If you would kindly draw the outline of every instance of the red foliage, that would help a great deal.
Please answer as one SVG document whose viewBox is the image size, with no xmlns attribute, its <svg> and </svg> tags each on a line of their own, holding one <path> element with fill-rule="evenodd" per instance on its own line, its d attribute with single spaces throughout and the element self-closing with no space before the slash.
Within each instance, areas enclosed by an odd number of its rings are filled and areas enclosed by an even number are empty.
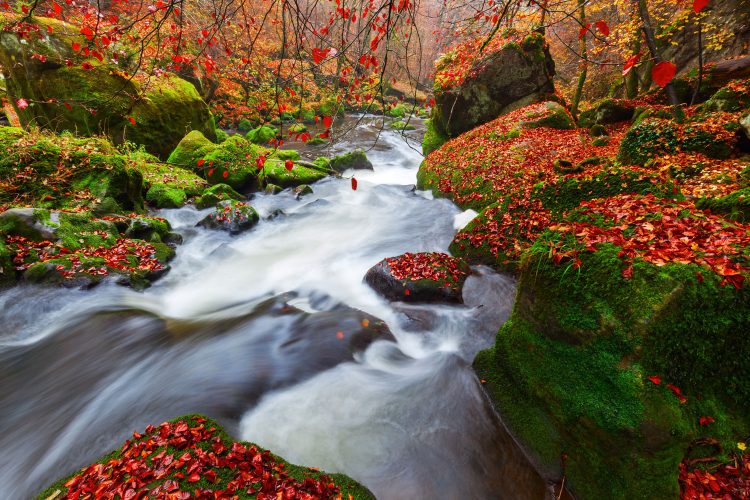
<svg viewBox="0 0 750 500">
<path fill-rule="evenodd" d="M 652 195 L 621 194 L 613 197 L 581 202 L 581 213 L 586 220 L 555 226 L 551 229 L 572 234 L 584 245 L 586 251 L 595 251 L 601 243 L 611 243 L 621 248 L 619 256 L 629 263 L 638 258 L 659 266 L 669 263 L 696 264 L 711 270 L 723 278 L 722 284 L 730 284 L 738 288 L 750 274 L 750 256 L 747 251 L 750 246 L 750 225 L 729 222 L 720 217 L 701 212 L 690 202 L 678 202 L 656 198 Z M 587 220 L 596 218 L 609 222 L 601 226 Z"/>
<path fill-rule="evenodd" d="M 681 500 L 707 500 L 711 499 L 734 500 L 745 500 L 750 499 L 750 454 L 738 457 L 732 462 L 718 466 L 712 470 L 692 469 L 684 462 L 679 465 L 679 478 L 681 493 Z"/>
<path fill-rule="evenodd" d="M 669 84 L 676 74 L 677 68 L 675 64 L 669 61 L 661 61 L 654 66 L 652 70 L 652 81 L 662 88 Z"/>
<path fill-rule="evenodd" d="M 467 274 L 465 270 L 461 268 L 461 260 L 443 253 L 406 253 L 398 257 L 385 259 L 390 269 L 391 274 L 397 279 L 410 281 L 429 280 L 437 282 L 442 282 L 447 286 L 452 286 L 466 278 Z"/>
<path fill-rule="evenodd" d="M 126 442 L 119 455 L 103 463 L 94 464 L 84 469 L 65 483 L 68 499 L 115 497 L 127 499 L 151 497 L 160 498 L 196 498 L 201 499 L 234 498 L 243 494 L 255 495 L 259 500 L 284 499 L 302 499 L 307 500 L 337 498 L 340 489 L 332 483 L 329 477 L 322 475 L 316 479 L 308 477 L 301 481 L 289 476 L 280 462 L 267 451 L 239 443 L 229 445 L 218 436 L 216 427 L 206 427 L 206 420 L 198 417 L 191 428 L 189 422 L 163 423 L 157 428 L 148 425 L 144 434 L 134 433 L 134 440 Z M 213 486 L 196 488 L 193 484 L 201 481 Z"/>
</svg>

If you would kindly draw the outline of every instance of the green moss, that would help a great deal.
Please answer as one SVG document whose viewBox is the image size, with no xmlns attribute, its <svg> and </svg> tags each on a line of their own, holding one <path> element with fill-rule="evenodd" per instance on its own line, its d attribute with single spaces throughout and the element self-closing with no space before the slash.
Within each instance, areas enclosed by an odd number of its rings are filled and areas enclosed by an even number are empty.
<svg viewBox="0 0 750 500">
<path fill-rule="evenodd" d="M 387 116 L 393 118 L 402 119 L 410 114 L 410 108 L 406 105 L 402 103 L 399 103 L 394 106 L 386 109 L 384 113 Z"/>
<path fill-rule="evenodd" d="M 14 266 L 12 260 L 12 256 L 10 251 L 5 244 L 4 238 L 0 234 L 0 289 L 15 283 L 16 279 Z"/>
<path fill-rule="evenodd" d="M 294 123 L 287 127 L 287 132 L 294 134 L 298 134 L 307 131 L 307 126 L 303 123 Z"/>
<path fill-rule="evenodd" d="M 743 82 L 735 81 L 719 90 L 713 95 L 703 104 L 699 107 L 699 111 L 712 111 L 735 112 L 750 108 L 750 79 Z"/>
<path fill-rule="evenodd" d="M 273 459 L 283 466 L 283 470 L 290 476 L 301 482 L 308 478 L 317 479 L 326 474 L 340 488 L 343 497 L 355 500 L 369 500 L 374 499 L 373 495 L 365 488 L 346 476 L 339 474 L 330 474 L 316 469 L 299 466 L 290 463 L 276 455 L 272 455 Z M 208 428 L 215 428 L 217 436 L 228 450 L 235 442 L 216 421 L 202 415 L 186 415 L 172 420 L 173 423 L 184 421 L 191 427 L 199 426 L 198 418 L 205 420 L 204 425 Z M 68 480 L 77 474 L 77 472 L 71 476 L 61 479 L 40 493 L 36 498 L 42 500 L 55 495 L 58 490 L 58 496 L 63 496 L 67 493 L 67 489 L 64 485 Z M 208 482 L 204 479 L 195 483 L 189 483 L 183 478 L 178 478 L 180 482 L 180 489 L 190 491 L 200 488 L 216 488 L 214 484 Z M 226 467 L 218 467 L 214 469 L 221 484 L 225 484 L 234 478 L 236 471 Z M 112 459 L 118 459 L 122 457 L 121 451 L 118 449 L 101 458 L 97 463 L 105 463 Z M 181 455 L 184 451 L 170 446 L 158 449 L 177 456 Z M 247 447 L 253 446 L 263 452 L 264 448 L 248 442 L 240 442 Z M 238 492 L 239 498 L 255 498 L 255 495 L 249 495 L 243 492 Z M 206 443 L 207 450 L 211 443 Z"/>
<path fill-rule="evenodd" d="M 156 208 L 178 208 L 184 205 L 187 199 L 187 195 L 184 190 L 172 187 L 162 184 L 155 184 L 147 191 L 146 200 Z"/>
<path fill-rule="evenodd" d="M 650 159 L 666 154 L 674 153 L 678 148 L 677 127 L 670 121 L 659 119 L 649 119 L 631 127 L 621 142 L 617 160 L 621 163 L 627 165 L 643 165 Z"/>
<path fill-rule="evenodd" d="M 544 127 L 558 129 L 576 129 L 576 124 L 571 114 L 560 103 L 549 101 L 544 104 L 544 110 L 539 114 L 528 117 L 527 121 L 524 121 L 521 125 L 526 128 L 535 128 Z"/>
<path fill-rule="evenodd" d="M 237 130 L 241 132 L 246 133 L 253 129 L 256 125 L 252 122 L 249 120 L 245 118 L 243 118 L 238 122 L 237 126 Z"/>
<path fill-rule="evenodd" d="M 422 144 L 422 149 L 423 155 L 427 156 L 433 151 L 439 149 L 448 139 L 446 135 L 440 132 L 432 119 L 427 122 L 427 126 Z"/>
<path fill-rule="evenodd" d="M 218 128 L 215 130 L 216 136 L 216 144 L 220 144 L 224 142 L 229 136 L 224 130 Z"/>
<path fill-rule="evenodd" d="M 200 209 L 207 208 L 215 205 L 222 201 L 231 200 L 241 201 L 244 197 L 238 193 L 229 185 L 219 183 L 208 188 L 204 191 L 200 198 L 196 199 L 196 206 Z"/>
<path fill-rule="evenodd" d="M 325 98 L 320 101 L 317 114 L 321 116 L 330 116 L 332 117 L 344 113 L 344 106 L 334 97 L 328 97 L 330 98 Z"/>
<path fill-rule="evenodd" d="M 195 171 L 199 170 L 198 161 L 202 159 L 211 152 L 217 148 L 217 145 L 208 140 L 200 131 L 194 130 L 187 134 L 179 143 L 167 159 L 168 163 Z"/>
<path fill-rule="evenodd" d="M 365 152 L 359 148 L 338 156 L 331 159 L 329 166 L 332 169 L 338 172 L 342 172 L 348 169 L 371 169 L 373 168 L 372 164 L 367 157 Z"/>
<path fill-rule="evenodd" d="M 301 159 L 301 156 L 297 150 L 289 149 L 284 150 L 278 149 L 271 154 L 270 158 L 275 158 L 281 160 L 288 160 L 297 161 Z"/>
<path fill-rule="evenodd" d="M 416 128 L 415 126 L 409 123 L 400 120 L 390 123 L 390 128 L 401 131 L 412 130 Z"/>
<path fill-rule="evenodd" d="M 270 125 L 261 125 L 251 130 L 246 134 L 245 138 L 251 142 L 257 144 L 263 145 L 267 145 L 270 141 L 276 138 L 278 134 L 278 130 L 274 126 Z"/>
<path fill-rule="evenodd" d="M 632 280 L 622 279 L 618 248 L 606 244 L 596 253 L 583 252 L 579 271 L 572 268 L 570 261 L 555 265 L 550 258 L 548 239 L 556 240 L 552 233 L 536 242 L 524 262 L 519 285 L 519 293 L 512 317 L 498 334 L 496 348 L 481 353 L 474 364 L 506 422 L 548 470 L 557 470 L 561 454 L 567 453 L 566 478 L 579 499 L 677 498 L 677 469 L 691 440 L 706 434 L 728 445 L 750 429 L 746 386 L 750 376 L 746 361 L 750 348 L 750 339 L 736 334 L 750 329 L 749 292 L 719 285 L 720 277 L 712 275 L 702 283 L 696 277 L 697 266 L 672 264 L 662 267 L 636 261 Z M 644 378 L 654 373 L 683 389 L 689 400 L 683 406 L 664 385 L 656 386 Z M 700 415 L 721 415 L 709 430 L 697 425 Z"/>
<path fill-rule="evenodd" d="M 252 189 L 257 183 L 257 170 L 256 160 L 261 153 L 266 152 L 238 135 L 234 135 L 210 153 L 205 156 L 204 171 L 203 173 L 210 184 L 216 184 L 221 183 L 230 185 L 234 190 L 241 190 Z"/>
<path fill-rule="evenodd" d="M 270 159 L 266 161 L 260 176 L 263 181 L 284 188 L 297 186 L 305 184 L 311 184 L 323 178 L 327 177 L 327 174 L 318 170 L 299 165 L 295 165 L 291 171 L 287 170 L 284 163 L 280 160 Z"/>
<path fill-rule="evenodd" d="M 318 145 L 327 144 L 329 141 L 326 139 L 321 138 L 316 136 L 308 140 L 306 144 L 309 145 Z"/>
</svg>

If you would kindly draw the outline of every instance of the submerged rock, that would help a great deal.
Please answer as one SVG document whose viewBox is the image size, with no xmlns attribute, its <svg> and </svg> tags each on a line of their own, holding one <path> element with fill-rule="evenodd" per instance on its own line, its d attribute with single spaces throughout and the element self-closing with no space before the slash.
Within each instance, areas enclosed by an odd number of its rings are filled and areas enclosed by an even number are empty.
<svg viewBox="0 0 750 500">
<path fill-rule="evenodd" d="M 391 301 L 418 302 L 445 302 L 462 303 L 462 287 L 471 270 L 467 264 L 459 259 L 440 253 L 407 253 L 397 257 L 384 259 L 369 270 L 363 280 L 378 293 Z"/>
</svg>

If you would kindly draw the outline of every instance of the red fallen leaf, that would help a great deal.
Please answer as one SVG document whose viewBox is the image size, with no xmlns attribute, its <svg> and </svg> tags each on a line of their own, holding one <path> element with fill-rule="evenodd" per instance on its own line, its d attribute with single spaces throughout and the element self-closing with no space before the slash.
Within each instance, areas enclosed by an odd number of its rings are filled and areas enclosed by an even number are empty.
<svg viewBox="0 0 750 500">
<path fill-rule="evenodd" d="M 682 393 L 680 389 L 672 384 L 666 384 L 666 387 L 679 399 L 680 403 L 684 403 L 688 400 L 687 399 Z"/>
<path fill-rule="evenodd" d="M 333 120 L 331 116 L 325 116 L 322 118 L 323 124 L 326 128 L 330 128 L 332 124 Z"/>
<path fill-rule="evenodd" d="M 188 482 L 193 483 L 200 481 L 201 478 L 199 473 L 195 472 L 196 473 L 192 473 L 187 479 Z"/>
<path fill-rule="evenodd" d="M 364 319 L 361 321 L 361 325 L 366 328 L 369 327 L 369 321 L 368 319 Z"/>
<path fill-rule="evenodd" d="M 631 279 L 633 275 L 633 266 L 631 265 L 623 269 L 621 273 L 623 278 L 627 280 Z"/>
<path fill-rule="evenodd" d="M 351 180 L 351 186 L 352 190 L 357 190 L 358 183 L 357 182 L 356 178 L 352 177 Z"/>
<path fill-rule="evenodd" d="M 292 160 L 286 160 L 285 163 L 285 167 L 288 171 L 292 171 L 294 164 Z"/>
<path fill-rule="evenodd" d="M 213 174 L 214 170 L 212 167 L 208 172 L 208 176 L 211 177 Z"/>
<path fill-rule="evenodd" d="M 205 161 L 204 159 L 199 159 L 197 162 L 198 167 L 200 167 L 204 165 Z"/>
<path fill-rule="evenodd" d="M 578 39 L 580 40 L 584 37 L 586 33 L 589 29 L 591 27 L 591 23 L 587 23 L 586 25 L 581 28 L 579 34 Z"/>
<path fill-rule="evenodd" d="M 661 61 L 654 66 L 652 70 L 652 80 L 659 86 L 663 88 L 670 83 L 676 74 L 677 68 L 675 64 L 670 61 Z"/>
<path fill-rule="evenodd" d="M 24 98 L 19 98 L 16 102 L 17 107 L 22 110 L 27 108 L 29 104 L 28 103 Z"/>
<path fill-rule="evenodd" d="M 226 169 L 222 174 L 222 177 L 225 179 L 227 179 L 229 175 L 229 173 Z"/>
<path fill-rule="evenodd" d="M 256 165 L 258 169 L 262 169 L 264 166 L 266 161 L 266 157 L 262 155 L 256 158 Z"/>
<path fill-rule="evenodd" d="M 132 117 L 128 117 L 128 121 L 134 126 L 136 125 L 136 120 Z"/>
<path fill-rule="evenodd" d="M 610 31 L 609 27 L 605 21 L 601 20 L 595 23 L 596 28 L 602 33 L 605 37 L 609 35 Z"/>
<path fill-rule="evenodd" d="M 337 339 L 342 340 L 344 337 L 344 333 L 340 331 L 339 330 L 336 334 Z"/>
<path fill-rule="evenodd" d="M 62 7 L 56 2 L 54 2 L 52 3 L 53 9 L 56 15 L 60 15 L 62 11 Z"/>
<path fill-rule="evenodd" d="M 85 62 L 83 62 L 81 66 L 84 70 L 89 70 L 93 69 L 93 65 L 87 61 Z"/>
<path fill-rule="evenodd" d="M 702 426 L 707 426 L 715 422 L 714 418 L 710 416 L 701 416 L 699 419 L 699 424 Z"/>
<path fill-rule="evenodd" d="M 708 5 L 709 1 L 710 0 L 694 0 L 693 3 L 693 9 L 695 13 L 699 13 L 700 12 Z"/>
<path fill-rule="evenodd" d="M 662 381 L 660 377 L 657 375 L 653 375 L 648 377 L 648 380 L 652 382 L 652 383 L 656 385 L 660 385 Z"/>
</svg>

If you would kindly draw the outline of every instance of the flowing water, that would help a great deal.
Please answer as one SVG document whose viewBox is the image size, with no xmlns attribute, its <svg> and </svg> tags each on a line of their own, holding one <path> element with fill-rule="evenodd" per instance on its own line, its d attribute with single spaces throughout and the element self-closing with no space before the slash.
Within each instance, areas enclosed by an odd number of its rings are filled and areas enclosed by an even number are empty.
<svg viewBox="0 0 750 500">
<path fill-rule="evenodd" d="M 466 283 L 465 306 L 389 304 L 361 282 L 366 270 L 383 258 L 407 252 L 446 251 L 456 229 L 471 217 L 450 203 L 413 190 L 420 158 L 416 131 L 409 142 L 393 131 L 379 131 L 380 118 L 345 119 L 352 132 L 335 147 L 340 151 L 365 146 L 375 170 L 354 172 L 360 187 L 353 192 L 348 179 L 327 179 L 314 185 L 314 193 L 297 200 L 290 191 L 274 196 L 259 194 L 250 200 L 264 219 L 252 230 L 238 237 L 194 227 L 206 212 L 189 207 L 161 212 L 185 238 L 167 276 L 142 294 L 108 283 L 89 291 L 21 286 L 0 295 L 0 499 L 29 498 L 47 485 L 117 447 L 134 431 L 186 413 L 201 412 L 219 419 L 236 438 L 253 441 L 297 463 L 351 475 L 384 499 L 534 499 L 546 497 L 548 486 L 527 461 L 489 405 L 470 366 L 476 351 L 491 345 L 513 302 L 513 280 L 480 267 Z"/>
</svg>

